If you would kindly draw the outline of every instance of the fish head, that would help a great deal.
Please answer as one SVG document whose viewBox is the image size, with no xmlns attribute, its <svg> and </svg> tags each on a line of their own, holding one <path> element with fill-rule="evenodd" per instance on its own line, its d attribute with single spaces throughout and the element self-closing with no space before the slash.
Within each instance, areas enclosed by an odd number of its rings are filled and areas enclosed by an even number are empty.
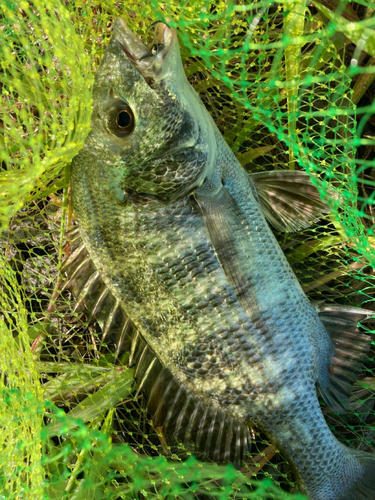
<svg viewBox="0 0 375 500">
<path fill-rule="evenodd" d="M 106 159 L 105 168 L 114 169 L 122 190 L 155 195 L 165 202 L 173 201 L 186 195 L 202 184 L 212 173 L 216 160 L 215 124 L 197 94 L 187 80 L 183 66 L 176 32 L 163 22 L 154 23 L 155 34 L 152 48 L 147 48 L 131 30 L 123 19 L 119 17 L 114 24 L 113 34 L 96 75 L 93 92 L 93 109 L 89 147 L 97 150 Z"/>
</svg>

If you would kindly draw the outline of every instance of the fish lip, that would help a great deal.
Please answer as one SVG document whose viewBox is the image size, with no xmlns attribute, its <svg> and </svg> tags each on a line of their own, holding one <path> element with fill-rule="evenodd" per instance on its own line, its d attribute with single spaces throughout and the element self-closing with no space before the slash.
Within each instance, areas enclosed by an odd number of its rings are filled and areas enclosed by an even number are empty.
<svg viewBox="0 0 375 500">
<path fill-rule="evenodd" d="M 113 33 L 113 38 L 119 43 L 122 48 L 124 52 L 133 64 L 138 60 L 146 55 L 151 54 L 147 48 L 137 36 L 132 32 L 123 18 L 117 18 L 114 24 Z"/>
<path fill-rule="evenodd" d="M 163 49 L 154 54 L 150 51 L 136 35 L 132 32 L 123 18 L 118 18 L 115 22 L 113 32 L 113 38 L 119 44 L 130 61 L 145 78 L 152 78 L 157 79 L 163 72 L 163 64 L 177 36 L 176 31 L 171 29 L 168 25 L 163 22 L 157 22 L 152 24 L 155 25 L 155 33 L 154 44 L 163 44 Z"/>
</svg>

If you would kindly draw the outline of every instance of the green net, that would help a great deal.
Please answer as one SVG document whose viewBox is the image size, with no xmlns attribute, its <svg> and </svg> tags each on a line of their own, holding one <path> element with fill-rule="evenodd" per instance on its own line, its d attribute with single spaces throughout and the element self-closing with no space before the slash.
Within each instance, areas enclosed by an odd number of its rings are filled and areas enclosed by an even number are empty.
<svg viewBox="0 0 375 500">
<path fill-rule="evenodd" d="M 89 322 L 85 311 L 75 309 L 75 297 L 69 290 L 61 291 L 65 276 L 61 271 L 67 231 L 76 225 L 69 188 L 70 163 L 83 144 L 89 128 L 93 79 L 117 17 L 124 17 L 132 30 L 151 43 L 152 35 L 145 29 L 158 18 L 177 28 L 186 74 L 239 160 L 249 172 L 279 169 L 305 169 L 333 210 L 327 218 L 299 233 L 275 234 L 309 299 L 375 310 L 373 268 L 374 262 L 375 132 L 374 105 L 375 77 L 375 8 L 371 2 L 297 1 L 151 1 L 109 2 L 38 0 L 0 2 L 0 85 L 2 101 L 0 123 L 0 347 L 0 417 L 0 499 L 232 498 L 271 499 L 299 498 L 292 469 L 286 460 L 258 429 L 252 427 L 253 453 L 241 470 L 198 461 L 183 448 L 169 447 L 160 429 L 153 428 L 142 396 L 135 397 L 131 370 L 127 368 L 127 357 L 103 340 L 99 324 Z M 334 436 L 351 448 L 375 452 L 375 363 L 373 346 L 354 389 L 350 411 L 342 416 L 321 405 Z M 373 323 L 367 322 L 364 332 L 372 333 Z"/>
</svg>

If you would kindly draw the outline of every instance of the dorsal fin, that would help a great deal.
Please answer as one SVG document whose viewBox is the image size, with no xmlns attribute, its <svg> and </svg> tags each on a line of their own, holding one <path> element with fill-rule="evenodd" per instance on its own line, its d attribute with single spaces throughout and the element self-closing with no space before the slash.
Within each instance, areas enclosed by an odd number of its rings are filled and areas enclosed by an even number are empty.
<svg viewBox="0 0 375 500">
<path fill-rule="evenodd" d="M 239 464 L 245 459 L 245 455 L 250 449 L 250 434 L 248 426 L 244 422 L 234 418 L 223 408 L 215 405 L 210 401 L 192 390 L 185 384 L 180 382 L 161 361 L 125 313 L 121 305 L 106 286 L 91 260 L 79 234 L 78 229 L 74 229 L 68 236 L 69 241 L 66 247 L 66 255 L 62 270 L 68 276 L 62 290 L 68 289 L 78 298 L 73 310 L 84 312 L 91 323 L 96 321 L 102 329 L 102 342 L 109 343 L 115 346 L 116 360 L 124 351 L 129 351 L 129 366 L 134 367 L 134 375 L 136 386 L 136 396 L 142 393 L 147 401 L 147 410 L 151 414 L 154 427 L 160 427 L 169 444 L 177 444 L 181 442 L 200 458 L 213 460 L 219 463 L 228 462 Z"/>
<path fill-rule="evenodd" d="M 319 316 L 331 338 L 334 348 L 334 353 L 330 361 L 328 376 L 325 381 L 320 380 L 318 386 L 322 397 L 330 408 L 339 413 L 345 412 L 349 404 L 349 397 L 352 391 L 353 384 L 356 380 L 370 349 L 371 337 L 360 332 L 357 327 L 358 322 L 366 319 L 370 316 L 375 315 L 373 311 L 346 306 L 334 305 L 318 305 Z"/>
<path fill-rule="evenodd" d="M 103 333 L 102 340 L 108 344 L 113 344 L 115 347 L 115 360 L 119 357 L 121 353 L 129 351 L 131 343 L 132 333 L 128 319 L 120 305 L 105 285 L 88 254 L 88 253 L 77 230 L 67 234 L 69 241 L 65 249 L 66 253 L 66 257 L 63 262 L 62 271 L 66 273 L 67 279 L 64 284 L 62 290 L 69 290 L 75 295 L 76 299 L 74 306 L 74 311 L 84 312 L 88 318 L 89 323 L 97 322 L 101 328 Z"/>
</svg>

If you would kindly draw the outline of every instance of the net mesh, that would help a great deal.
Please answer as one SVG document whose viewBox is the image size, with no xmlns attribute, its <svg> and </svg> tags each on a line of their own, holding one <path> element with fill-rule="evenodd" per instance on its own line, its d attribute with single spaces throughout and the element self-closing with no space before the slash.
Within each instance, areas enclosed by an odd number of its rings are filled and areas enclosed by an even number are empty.
<svg viewBox="0 0 375 500">
<path fill-rule="evenodd" d="M 275 234 L 309 299 L 375 309 L 373 267 L 374 263 L 375 127 L 373 94 L 375 90 L 375 23 L 373 3 L 365 0 L 350 3 L 333 0 L 306 4 L 305 0 L 265 1 L 149 1 L 107 2 L 38 0 L 1 2 L 0 11 L 0 86 L 1 92 L 0 147 L 0 338 L 1 354 L 0 499 L 232 498 L 273 499 L 304 498 L 296 490 L 291 466 L 259 430 L 252 428 L 253 449 L 241 471 L 194 459 L 183 447 L 168 447 L 161 429 L 153 429 L 142 395 L 136 398 L 126 354 L 119 354 L 115 346 L 103 341 L 99 325 L 89 323 L 85 311 L 75 309 L 75 296 L 68 290 L 62 291 L 64 276 L 61 271 L 67 230 L 75 226 L 69 186 L 70 162 L 82 146 L 89 129 L 92 83 L 116 17 L 124 16 L 131 29 L 150 42 L 153 35 L 145 29 L 158 18 L 177 28 L 186 74 L 241 163 L 250 172 L 279 169 L 305 169 L 333 211 L 326 219 L 299 233 Z M 343 416 L 330 411 L 322 401 L 322 410 L 335 436 L 349 447 L 375 452 L 375 363 L 373 342 L 372 349 L 355 386 L 350 411 Z M 362 330 L 372 334 L 375 326 L 370 320 Z"/>
</svg>

